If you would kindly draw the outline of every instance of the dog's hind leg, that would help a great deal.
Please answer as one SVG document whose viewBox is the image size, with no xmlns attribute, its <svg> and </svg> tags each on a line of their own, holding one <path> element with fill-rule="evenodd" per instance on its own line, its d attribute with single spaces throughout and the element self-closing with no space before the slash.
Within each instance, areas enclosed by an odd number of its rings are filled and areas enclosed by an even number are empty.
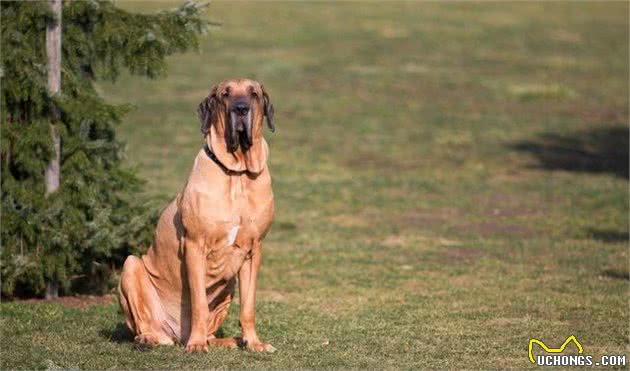
<svg viewBox="0 0 630 371">
<path fill-rule="evenodd" d="M 126 260 L 123 266 L 119 288 L 119 298 L 121 306 L 125 316 L 125 321 L 130 330 L 136 335 L 135 340 L 138 344 L 145 345 L 154 346 L 159 344 L 170 345 L 174 343 L 172 338 L 165 333 L 164 326 L 166 315 L 163 310 L 158 294 L 150 279 L 147 271 L 142 260 L 134 256 L 129 256 Z"/>
</svg>

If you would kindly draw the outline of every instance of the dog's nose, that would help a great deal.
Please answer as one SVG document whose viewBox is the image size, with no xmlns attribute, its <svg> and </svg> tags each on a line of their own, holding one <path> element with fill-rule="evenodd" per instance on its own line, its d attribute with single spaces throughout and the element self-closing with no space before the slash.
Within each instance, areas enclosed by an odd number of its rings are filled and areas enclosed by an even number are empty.
<svg viewBox="0 0 630 371">
<path fill-rule="evenodd" d="M 244 115 L 247 114 L 250 108 L 248 104 L 246 103 L 236 103 L 233 108 L 234 112 L 240 115 Z"/>
</svg>

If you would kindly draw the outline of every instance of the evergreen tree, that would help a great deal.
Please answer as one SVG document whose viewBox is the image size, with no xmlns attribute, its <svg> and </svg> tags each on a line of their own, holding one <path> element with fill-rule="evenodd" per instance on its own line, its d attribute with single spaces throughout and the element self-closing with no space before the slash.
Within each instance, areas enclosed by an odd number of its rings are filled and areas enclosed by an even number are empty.
<svg viewBox="0 0 630 371">
<path fill-rule="evenodd" d="M 56 20 L 48 1 L 1 1 L 0 6 L 2 21 L 0 26 L 1 54 L 1 126 L 2 214 L 1 253 L 2 295 L 10 296 L 17 292 L 41 295 L 50 282 L 68 292 L 80 282 L 88 283 L 89 288 L 103 290 L 113 267 L 119 265 L 127 254 L 143 247 L 150 241 L 156 213 L 146 207 L 139 196 L 142 182 L 122 165 L 123 145 L 116 139 L 115 128 L 129 107 L 108 104 L 95 92 L 94 83 L 102 79 L 115 81 L 124 68 L 133 74 L 156 78 L 165 72 L 166 56 L 198 48 L 198 34 L 205 31 L 208 24 L 200 18 L 200 6 L 190 1 L 177 8 L 151 15 L 131 13 L 118 8 L 108 1 L 65 1 L 62 8 L 61 92 L 53 95 L 47 87 L 46 28 Z M 45 170 L 55 153 L 50 131 L 52 119 L 61 139 L 60 166 L 60 182 L 58 190 L 48 195 L 44 179 Z"/>
</svg>

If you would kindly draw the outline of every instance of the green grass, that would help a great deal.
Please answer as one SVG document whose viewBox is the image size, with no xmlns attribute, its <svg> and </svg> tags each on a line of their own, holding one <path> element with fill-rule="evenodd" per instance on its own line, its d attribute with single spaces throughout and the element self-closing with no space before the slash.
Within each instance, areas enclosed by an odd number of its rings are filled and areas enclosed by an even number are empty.
<svg viewBox="0 0 630 371">
<path fill-rule="evenodd" d="M 276 203 L 276 222 L 266 240 L 258 307 L 259 333 L 280 350 L 273 355 L 214 349 L 208 354 L 187 355 L 177 346 L 139 352 L 121 329 L 122 317 L 116 305 L 95 306 L 83 310 L 52 304 L 2 303 L 1 368 L 157 369 L 228 368 L 438 368 L 469 369 L 528 368 L 527 343 L 532 336 L 558 347 L 569 335 L 576 335 L 588 354 L 629 354 L 629 330 L 628 169 L 628 4 L 604 2 L 527 3 L 313 2 L 214 2 L 208 16 L 224 25 L 203 39 L 202 51 L 171 58 L 168 78 L 154 81 L 125 77 L 117 84 L 100 86 L 110 102 L 135 104 L 137 109 L 127 116 L 119 135 L 128 143 L 127 160 L 147 182 L 147 191 L 165 202 L 181 189 L 201 141 L 195 108 L 213 84 L 230 77 L 247 76 L 264 82 L 276 107 L 277 134 L 267 134 Z M 173 4 L 124 3 L 124 7 L 148 12 Z M 238 333 L 236 306 L 223 329 L 227 337 Z"/>
</svg>

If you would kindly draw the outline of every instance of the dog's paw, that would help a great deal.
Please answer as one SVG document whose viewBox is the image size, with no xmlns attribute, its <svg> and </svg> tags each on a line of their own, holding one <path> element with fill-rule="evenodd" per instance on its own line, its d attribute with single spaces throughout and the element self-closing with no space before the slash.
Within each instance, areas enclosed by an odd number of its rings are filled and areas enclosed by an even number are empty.
<svg viewBox="0 0 630 371">
<path fill-rule="evenodd" d="M 248 350 L 256 352 L 264 352 L 273 353 L 277 351 L 277 349 L 270 344 L 259 341 L 252 341 L 254 342 L 247 341 L 245 346 Z"/>
<path fill-rule="evenodd" d="M 239 339 L 237 338 L 219 338 L 211 337 L 207 339 L 210 346 L 222 347 L 227 348 L 237 348 L 239 345 Z"/>
<path fill-rule="evenodd" d="M 152 334 L 146 333 L 148 334 L 143 334 L 137 335 L 134 339 L 135 345 L 141 348 L 151 348 L 155 347 L 159 345 L 159 341 L 158 337 Z"/>
<path fill-rule="evenodd" d="M 202 339 L 190 338 L 185 348 L 186 353 L 201 352 L 208 352 L 208 344 L 206 338 Z"/>
</svg>

